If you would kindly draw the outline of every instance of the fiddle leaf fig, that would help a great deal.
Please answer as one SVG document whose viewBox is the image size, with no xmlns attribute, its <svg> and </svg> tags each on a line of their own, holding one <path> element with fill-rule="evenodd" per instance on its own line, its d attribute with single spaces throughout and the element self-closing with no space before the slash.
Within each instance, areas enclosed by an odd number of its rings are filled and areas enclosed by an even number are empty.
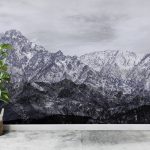
<svg viewBox="0 0 150 150">
<path fill-rule="evenodd" d="M 9 96 L 10 98 L 8 91 L 1 91 L 1 100 L 6 103 L 10 102 L 9 101 Z"/>
<path fill-rule="evenodd" d="M 10 74 L 8 72 L 8 65 L 6 63 L 6 59 L 8 55 L 8 50 L 12 50 L 13 49 L 11 45 L 9 44 L 0 44 L 0 100 L 6 103 L 10 102 L 9 101 L 9 93 L 5 85 L 10 81 Z"/>
<path fill-rule="evenodd" d="M 7 49 L 10 50 L 14 48 L 9 44 L 1 44 L 0 46 L 0 50 L 3 51 Z"/>
</svg>

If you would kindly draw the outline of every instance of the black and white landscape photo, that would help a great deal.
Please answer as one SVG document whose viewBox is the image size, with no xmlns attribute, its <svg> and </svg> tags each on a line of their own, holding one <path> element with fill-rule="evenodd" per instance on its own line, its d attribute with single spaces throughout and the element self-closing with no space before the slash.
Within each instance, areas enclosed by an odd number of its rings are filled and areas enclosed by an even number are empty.
<svg viewBox="0 0 150 150">
<path fill-rule="evenodd" d="M 7 62 L 11 76 L 11 82 L 7 85 L 11 95 L 10 103 L 5 106 L 5 110 L 4 121 L 7 124 L 146 124 L 150 123 L 150 16 L 150 1 L 146 0 L 66 0 L 0 0 L 0 43 L 12 44 L 14 50 L 10 51 Z M 0 108 L 4 107 L 4 105 L 1 101 Z"/>
</svg>

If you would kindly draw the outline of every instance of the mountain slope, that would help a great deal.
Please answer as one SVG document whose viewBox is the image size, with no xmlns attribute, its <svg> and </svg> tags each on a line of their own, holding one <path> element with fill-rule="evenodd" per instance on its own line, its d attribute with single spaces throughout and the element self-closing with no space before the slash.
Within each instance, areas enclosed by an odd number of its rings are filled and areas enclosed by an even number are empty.
<svg viewBox="0 0 150 150">
<path fill-rule="evenodd" d="M 55 53 L 51 53 L 47 51 L 41 46 L 36 45 L 31 42 L 18 31 L 14 30 L 10 30 L 1 35 L 0 39 L 0 43 L 8 43 L 12 44 L 15 50 L 11 51 L 8 59 L 8 63 L 10 67 L 10 72 L 12 75 L 12 80 L 15 84 L 19 86 L 21 84 L 25 82 L 44 82 L 53 83 L 58 82 L 64 79 L 69 79 L 76 83 L 84 83 L 93 87 L 97 88 L 101 87 L 105 90 L 113 91 L 117 90 L 118 91 L 122 91 L 125 93 L 130 93 L 137 88 L 138 84 L 145 88 L 147 90 L 149 90 L 149 78 L 146 76 L 149 76 L 149 62 L 148 60 L 150 56 L 148 55 L 142 58 L 142 56 L 136 54 L 128 51 L 124 52 L 120 51 L 103 51 L 86 54 L 78 58 L 75 56 L 66 56 L 60 51 Z M 146 75 L 143 74 L 146 72 Z"/>
<path fill-rule="evenodd" d="M 107 50 L 108 51 L 103 51 L 95 52 L 87 54 L 81 56 L 80 59 L 83 63 L 87 64 L 92 68 L 100 73 L 103 78 L 106 78 L 107 76 L 107 80 L 112 80 L 117 82 L 120 87 L 120 89 L 125 91 L 127 93 L 131 92 L 132 88 L 134 88 L 131 83 L 130 85 L 129 78 L 129 74 L 132 74 L 133 70 L 139 63 L 143 57 L 143 55 L 138 55 L 133 52 L 125 51 L 124 52 L 122 51 L 115 50 L 111 51 Z M 133 78 L 132 78 L 133 80 L 135 79 Z"/>
<path fill-rule="evenodd" d="M 14 30 L 10 30 L 3 34 L 0 39 L 0 43 L 7 43 L 12 44 L 15 50 L 11 51 L 8 59 L 8 63 L 10 67 L 10 72 L 12 75 L 12 81 L 18 86 L 24 82 L 50 82 L 48 83 L 58 82 L 66 78 L 67 79 L 71 80 L 76 83 L 84 83 L 88 85 L 90 85 L 97 88 L 98 87 L 103 87 L 104 89 L 117 90 L 121 88 L 123 91 L 122 86 L 122 82 L 120 82 L 120 79 L 117 81 L 113 78 L 105 76 L 93 69 L 93 68 L 82 62 L 75 56 L 66 56 L 60 51 L 59 51 L 55 53 L 51 53 L 47 51 L 41 46 L 36 45 L 31 42 L 18 31 Z"/>
<path fill-rule="evenodd" d="M 136 65 L 140 62 L 141 58 L 141 56 L 134 53 L 135 52 L 124 51 L 126 52 L 115 50 L 111 51 L 107 50 L 108 51 L 103 51 L 95 52 L 83 55 L 80 58 L 80 60 L 86 64 L 87 64 L 94 69 L 102 73 L 102 74 L 111 73 L 109 74 L 114 74 L 116 77 L 119 76 L 123 77 L 126 73 L 127 72 L 133 68 Z"/>
<path fill-rule="evenodd" d="M 48 123 L 54 123 L 58 122 L 53 118 L 69 118 L 71 124 L 75 122 L 70 118 L 81 118 L 75 123 L 82 123 L 82 121 L 85 117 L 86 123 L 121 123 L 121 121 L 126 123 L 132 118 L 136 118 L 136 114 L 127 114 L 135 110 L 140 110 L 141 106 L 149 106 L 150 104 L 149 100 L 150 94 L 148 93 L 143 96 L 138 94 L 138 96 L 133 94 L 129 95 L 125 95 L 119 92 L 113 93 L 109 95 L 105 96 L 102 93 L 100 89 L 94 89 L 84 84 L 76 84 L 69 80 L 66 79 L 59 82 L 49 84 L 49 83 L 37 82 L 29 83 L 25 83 L 20 89 L 18 93 L 12 84 L 13 94 L 15 100 L 10 103 L 6 108 L 9 113 L 9 115 L 4 116 L 4 120 L 9 123 L 13 120 L 15 121 L 20 120 L 19 123 L 31 123 L 35 120 L 39 121 L 46 117 Z M 63 119 L 59 119 L 62 120 L 58 123 L 64 123 Z M 149 116 L 145 116 L 145 118 L 149 119 Z M 117 120 L 120 116 L 122 120 Z M 54 122 L 49 120 L 50 119 L 54 119 Z M 55 115 L 57 117 L 51 117 Z M 126 120 L 123 118 L 127 118 Z M 45 118 L 43 121 L 45 122 Z M 140 120 L 137 121 L 140 122 Z"/>
<path fill-rule="evenodd" d="M 117 120 L 116 116 L 120 115 L 122 120 L 125 116 L 128 120 L 136 116 L 133 114 L 129 114 L 129 112 L 134 112 L 134 110 L 139 110 L 144 107 L 150 105 L 150 93 L 149 95 L 150 87 L 150 55 L 148 54 L 143 57 L 132 52 L 110 51 L 96 52 L 84 55 L 80 57 L 72 56 L 66 56 L 60 51 L 55 53 L 51 53 L 42 47 L 32 43 L 18 31 L 14 30 L 10 30 L 0 36 L 0 43 L 8 43 L 13 45 L 14 50 L 10 52 L 7 62 L 9 65 L 9 70 L 12 76 L 12 83 L 8 87 L 11 94 L 11 103 L 5 108 L 9 113 L 5 117 L 5 121 L 18 119 L 30 121 L 37 120 L 43 120 L 56 115 L 56 120 L 60 117 L 62 122 L 64 117 L 70 118 L 70 117 L 83 119 L 87 123 L 106 123 L 113 122 L 112 118 L 116 119 L 116 123 L 121 123 Z M 145 119 L 149 119 L 147 115 Z"/>
<path fill-rule="evenodd" d="M 105 108 L 106 110 L 108 106 L 107 102 L 107 98 L 102 95 L 100 91 L 95 90 L 89 87 L 84 84 L 76 84 L 73 82 L 69 80 L 66 79 L 59 82 L 50 84 L 48 83 L 38 82 L 30 83 L 26 83 L 21 87 L 19 92 L 15 92 L 15 90 L 13 86 L 12 87 L 14 90 L 13 96 L 14 95 L 15 102 L 13 102 L 7 106 L 9 109 L 9 105 L 13 107 L 13 111 L 17 112 L 20 116 L 19 118 L 25 120 L 39 119 L 46 116 L 57 115 L 66 115 L 80 116 L 93 118 L 98 118 L 100 113 L 102 113 Z M 17 116 L 11 116 L 17 120 L 18 118 L 18 114 Z M 4 119 L 6 120 L 11 120 L 11 117 L 7 118 Z"/>
<path fill-rule="evenodd" d="M 70 57 L 72 56 L 64 56 L 62 52 L 60 51 L 59 51 L 55 53 L 51 53 L 47 51 L 42 47 L 32 43 L 18 31 L 14 30 L 10 30 L 3 34 L 0 39 L 0 43 L 7 43 L 12 44 L 15 50 L 11 51 L 8 59 L 8 63 L 10 67 L 10 71 L 13 77 L 12 76 L 12 81 L 17 83 L 29 81 L 33 81 L 52 82 L 57 82 L 62 80 L 66 78 L 70 79 L 75 82 L 83 82 L 86 80 L 87 84 L 88 82 L 88 72 L 91 72 L 97 79 L 97 73 L 87 66 L 79 61 L 76 56 Z"/>
<path fill-rule="evenodd" d="M 128 78 L 128 82 L 130 82 L 134 88 L 141 89 L 145 90 L 150 91 L 150 54 L 146 54 L 148 55 L 144 55 L 146 56 L 142 58 L 144 59 L 140 59 L 142 60 L 137 64 L 139 65 L 134 66 L 132 70 L 131 71 L 130 73 L 129 71 Z"/>
</svg>

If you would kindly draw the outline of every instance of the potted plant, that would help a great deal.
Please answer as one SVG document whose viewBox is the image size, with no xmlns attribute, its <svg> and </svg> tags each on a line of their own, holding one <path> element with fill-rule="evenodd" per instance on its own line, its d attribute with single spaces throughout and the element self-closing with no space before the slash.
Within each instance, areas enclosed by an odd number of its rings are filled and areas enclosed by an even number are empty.
<svg viewBox="0 0 150 150">
<path fill-rule="evenodd" d="M 0 135 L 4 134 L 3 133 L 3 120 L 4 108 L 2 108 L 0 115 Z"/>
<path fill-rule="evenodd" d="M 8 65 L 6 63 L 6 59 L 8 55 L 8 50 L 11 50 L 12 48 L 13 47 L 9 44 L 0 44 L 0 101 L 1 101 L 5 104 L 7 104 L 8 103 L 10 98 L 8 90 L 7 91 L 6 85 L 10 80 L 10 74 L 8 72 Z M 0 115 L 0 135 L 2 135 L 3 131 L 3 120 L 4 108 L 2 108 Z"/>
</svg>

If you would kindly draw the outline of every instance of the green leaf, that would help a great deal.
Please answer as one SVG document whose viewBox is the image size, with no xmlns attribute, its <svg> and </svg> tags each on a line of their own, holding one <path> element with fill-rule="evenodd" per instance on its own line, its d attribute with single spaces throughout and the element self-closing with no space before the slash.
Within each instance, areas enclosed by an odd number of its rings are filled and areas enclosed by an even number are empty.
<svg viewBox="0 0 150 150">
<path fill-rule="evenodd" d="M 3 66 L 4 65 L 3 60 L 0 60 L 0 66 Z"/>
<path fill-rule="evenodd" d="M 7 49 L 12 50 L 14 48 L 9 44 L 1 44 L 0 46 L 0 50 Z"/>
<path fill-rule="evenodd" d="M 9 101 L 9 95 L 8 91 L 4 90 L 6 91 L 1 91 L 1 95 L 0 100 L 1 100 L 6 103 L 10 102 Z"/>
<path fill-rule="evenodd" d="M 0 71 L 7 71 L 8 67 L 8 65 L 6 64 L 2 65 L 4 66 L 0 66 Z"/>
<path fill-rule="evenodd" d="M 4 51 L 1 51 L 0 53 L 5 59 L 8 55 L 8 53 Z"/>
<path fill-rule="evenodd" d="M 0 75 L 0 83 L 5 82 L 9 82 L 10 80 L 10 74 L 6 72 L 1 72 Z"/>
<path fill-rule="evenodd" d="M 2 74 L 2 79 L 6 81 L 10 81 L 10 74 L 9 74 L 5 72 L 5 73 Z"/>
<path fill-rule="evenodd" d="M 5 58 L 1 60 L 0 61 L 0 66 L 2 66 L 6 63 L 6 59 Z"/>
<path fill-rule="evenodd" d="M 10 102 L 9 101 L 9 96 L 10 98 L 9 93 L 7 90 L 5 86 L 7 82 L 8 83 L 10 80 L 10 75 L 7 71 L 8 69 L 8 65 L 6 63 L 6 59 L 8 55 L 8 51 L 6 50 L 11 50 L 13 49 L 11 45 L 9 44 L 0 44 L 0 100 L 6 103 Z"/>
</svg>

